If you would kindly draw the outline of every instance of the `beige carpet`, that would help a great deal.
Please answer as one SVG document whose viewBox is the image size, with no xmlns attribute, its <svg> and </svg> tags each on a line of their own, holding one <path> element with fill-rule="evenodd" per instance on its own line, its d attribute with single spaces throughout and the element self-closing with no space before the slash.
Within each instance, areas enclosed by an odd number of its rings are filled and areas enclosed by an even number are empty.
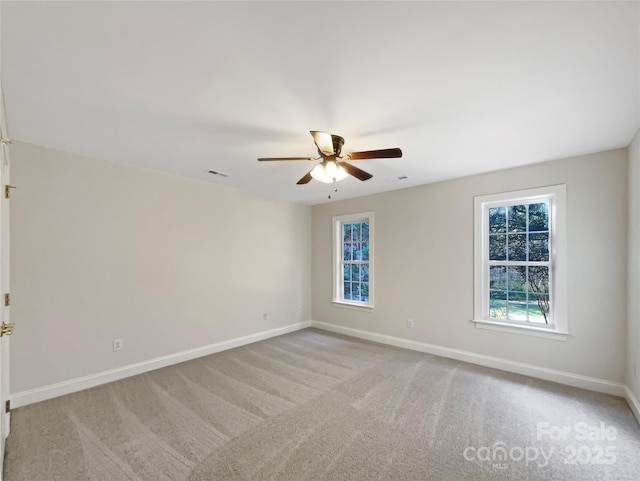
<svg viewBox="0 0 640 481">
<path fill-rule="evenodd" d="M 406 350 L 398 349 L 308 329 L 16 410 L 5 460 L 5 481 L 84 480 L 98 481 L 314 480 L 600 480 L 640 480 L 640 429 L 624 400 Z"/>
</svg>

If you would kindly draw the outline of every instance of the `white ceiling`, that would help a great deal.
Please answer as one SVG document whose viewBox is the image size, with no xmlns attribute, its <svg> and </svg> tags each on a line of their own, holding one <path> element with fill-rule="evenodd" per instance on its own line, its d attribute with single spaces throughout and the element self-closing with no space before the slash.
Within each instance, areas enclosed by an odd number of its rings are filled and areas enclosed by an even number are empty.
<svg viewBox="0 0 640 481">
<path fill-rule="evenodd" d="M 367 183 L 350 178 L 340 183 L 337 200 L 515 166 L 626 146 L 640 126 L 640 2 L 79 2 L 2 2 L 1 6 L 2 74 L 11 138 L 230 186 L 259 194 L 312 204 L 326 202 L 331 187 L 314 181 L 302 187 L 294 183 L 314 165 L 309 162 L 257 163 L 256 157 L 317 155 L 309 130 L 322 130 L 345 136 L 344 152 L 401 146 L 404 158 L 358 161 L 357 166 L 375 175 Z M 226 180 L 206 173 L 209 168 L 231 174 Z M 406 174 L 408 180 L 392 180 Z"/>
</svg>

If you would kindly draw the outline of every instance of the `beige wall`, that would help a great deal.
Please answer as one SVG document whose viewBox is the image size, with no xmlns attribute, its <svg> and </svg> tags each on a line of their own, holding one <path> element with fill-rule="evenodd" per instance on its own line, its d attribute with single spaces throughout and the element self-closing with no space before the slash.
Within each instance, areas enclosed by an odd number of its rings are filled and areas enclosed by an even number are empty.
<svg viewBox="0 0 640 481">
<path fill-rule="evenodd" d="M 636 399 L 640 400 L 640 129 L 629 147 L 629 216 L 628 271 L 628 341 L 627 384 L 634 394 Z"/>
<path fill-rule="evenodd" d="M 17 325 L 12 341 L 11 364 L 12 393 L 22 391 L 310 319 L 310 207 L 273 200 L 210 184 L 18 142 L 12 146 L 12 179 L 17 188 L 11 199 L 12 285 L 12 316 Z M 113 353 L 112 339 L 123 338 L 125 350 Z M 262 312 L 268 312 L 268 319 L 263 321 Z"/>
<path fill-rule="evenodd" d="M 314 206 L 312 212 L 312 319 L 376 333 L 404 338 L 621 383 L 625 377 L 627 273 L 627 149 L 620 149 L 601 153 L 518 168 L 354 199 Z M 477 195 L 555 184 L 566 183 L 568 208 L 568 303 L 570 338 L 566 342 L 478 329 L 470 321 L 473 315 L 473 198 Z M 331 216 L 364 211 L 375 211 L 375 311 L 363 312 L 331 306 L 332 275 Z M 415 319 L 415 328 L 407 329 L 407 318 Z"/>
<path fill-rule="evenodd" d="M 640 283 L 640 142 L 638 134 L 629 150 L 622 149 L 327 204 L 309 207 L 268 199 L 209 184 L 17 142 L 13 146 L 12 182 L 19 187 L 12 196 L 12 315 L 18 326 L 12 340 L 12 393 L 22 391 L 289 324 L 311 319 L 619 382 L 626 381 L 640 398 L 638 377 L 633 377 L 633 362 L 640 368 L 640 296 L 629 294 L 629 357 L 625 358 L 627 303 L 627 162 L 630 166 L 629 265 L 629 291 L 637 294 Z M 567 183 L 569 236 L 568 282 L 570 339 L 565 342 L 477 329 L 470 323 L 473 313 L 473 196 L 558 183 Z M 376 310 L 368 313 L 331 306 L 331 215 L 374 210 L 376 225 Z M 111 340 L 124 338 L 125 350 L 112 353 Z M 406 328 L 406 318 L 415 319 L 415 329 Z"/>
</svg>

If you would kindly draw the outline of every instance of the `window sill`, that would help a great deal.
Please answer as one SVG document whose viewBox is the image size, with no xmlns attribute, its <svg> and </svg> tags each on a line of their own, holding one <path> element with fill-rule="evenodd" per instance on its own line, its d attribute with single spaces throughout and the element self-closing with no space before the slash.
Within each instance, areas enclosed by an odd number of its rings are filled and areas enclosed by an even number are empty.
<svg viewBox="0 0 640 481">
<path fill-rule="evenodd" d="M 506 332 L 523 335 L 527 335 L 562 341 L 567 341 L 569 336 L 568 332 L 562 332 L 554 329 L 539 327 L 519 325 L 490 320 L 472 320 L 476 328 L 478 328 Z"/>
<path fill-rule="evenodd" d="M 375 307 L 371 304 L 367 304 L 367 305 L 359 303 L 354 303 L 343 301 L 334 300 L 332 303 L 334 307 L 336 307 L 357 310 L 367 312 L 372 312 Z"/>
</svg>

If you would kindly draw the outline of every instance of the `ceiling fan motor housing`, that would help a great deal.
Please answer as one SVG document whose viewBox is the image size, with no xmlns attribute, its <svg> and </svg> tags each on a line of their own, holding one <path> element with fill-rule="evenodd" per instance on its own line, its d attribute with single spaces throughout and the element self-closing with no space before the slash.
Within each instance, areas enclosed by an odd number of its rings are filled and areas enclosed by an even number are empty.
<svg viewBox="0 0 640 481">
<path fill-rule="evenodd" d="M 331 134 L 334 152 L 334 154 L 336 157 L 340 156 L 342 147 L 344 144 L 344 138 L 340 136 Z"/>
</svg>

